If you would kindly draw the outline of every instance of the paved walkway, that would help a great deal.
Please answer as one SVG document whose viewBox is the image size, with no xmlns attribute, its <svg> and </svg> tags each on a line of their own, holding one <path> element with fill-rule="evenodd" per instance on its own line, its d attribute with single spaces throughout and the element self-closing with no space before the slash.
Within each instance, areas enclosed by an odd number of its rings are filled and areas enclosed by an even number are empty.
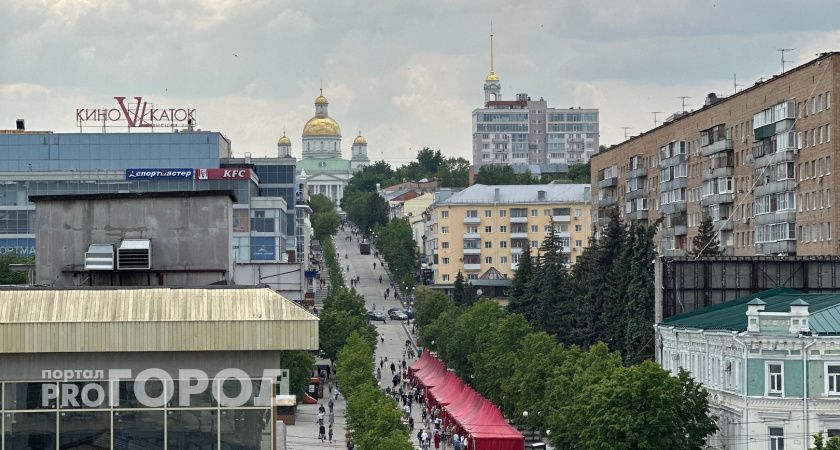
<svg viewBox="0 0 840 450">
<path fill-rule="evenodd" d="M 389 308 L 402 308 L 401 303 L 395 299 L 392 292 L 387 300 L 383 299 L 384 290 L 390 286 L 390 280 L 380 261 L 372 255 L 360 255 L 357 237 L 353 236 L 349 243 L 346 239 L 348 232 L 340 229 L 334 239 L 336 250 L 340 255 L 339 260 L 345 281 L 349 285 L 351 278 L 358 276 L 360 281 L 356 289 L 364 298 L 368 310 L 378 310 L 387 314 Z M 287 446 L 288 450 L 331 448 L 346 448 L 344 437 L 346 426 L 345 412 L 346 402 L 342 395 L 335 405 L 334 440 L 332 444 L 326 442 L 322 444 L 318 438 L 317 411 L 318 405 L 299 405 L 297 411 L 297 424 L 287 428 Z M 392 376 L 388 366 L 394 361 L 397 366 L 403 358 L 405 343 L 409 336 L 402 322 L 389 320 L 385 323 L 374 322 L 380 336 L 384 337 L 384 342 L 378 341 L 375 356 L 377 366 L 380 358 L 387 358 L 388 362 L 382 372 L 382 388 L 390 384 Z M 416 426 L 415 431 L 411 433 L 412 443 L 417 446 L 416 433 L 421 422 L 420 409 L 416 404 L 412 409 Z M 417 358 L 411 358 L 406 364 L 410 364 Z M 328 401 L 325 397 L 322 402 L 326 406 Z M 378 283 L 381 275 L 383 279 L 382 284 Z M 347 268 L 348 264 L 350 269 L 348 274 Z"/>
</svg>

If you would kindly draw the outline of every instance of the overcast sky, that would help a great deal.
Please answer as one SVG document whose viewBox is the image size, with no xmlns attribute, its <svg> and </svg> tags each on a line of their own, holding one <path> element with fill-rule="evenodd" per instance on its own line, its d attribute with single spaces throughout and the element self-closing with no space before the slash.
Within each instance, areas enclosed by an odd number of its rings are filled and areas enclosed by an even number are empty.
<svg viewBox="0 0 840 450">
<path fill-rule="evenodd" d="M 77 107 L 112 107 L 114 96 L 142 96 L 159 107 L 180 106 L 196 107 L 199 128 L 220 131 L 232 140 L 235 154 L 273 155 L 284 126 L 293 142 L 293 153 L 299 156 L 301 127 L 313 113 L 313 103 L 321 83 L 330 102 L 330 113 L 341 125 L 345 156 L 358 129 L 367 137 L 370 157 L 400 164 L 411 160 L 419 147 L 439 148 L 446 156 L 470 156 L 471 111 L 483 102 L 483 81 L 488 71 L 488 32 L 492 19 L 496 38 L 496 69 L 505 99 L 521 92 L 547 99 L 551 107 L 599 107 L 601 114 L 601 144 L 611 145 L 623 141 L 625 125 L 634 135 L 653 126 L 651 111 L 675 112 L 681 108 L 678 96 L 687 95 L 690 108 L 700 107 L 707 92 L 733 93 L 733 73 L 744 86 L 780 72 L 779 48 L 796 48 L 788 57 L 796 64 L 812 59 L 816 53 L 840 49 L 840 1 L 778 0 L 624 0 L 582 1 L 451 0 L 443 1 L 359 0 L 348 1 L 214 0 L 178 1 L 0 0 L 0 128 L 13 128 L 15 118 L 26 118 L 28 130 L 74 131 L 74 112 Z"/>
</svg>

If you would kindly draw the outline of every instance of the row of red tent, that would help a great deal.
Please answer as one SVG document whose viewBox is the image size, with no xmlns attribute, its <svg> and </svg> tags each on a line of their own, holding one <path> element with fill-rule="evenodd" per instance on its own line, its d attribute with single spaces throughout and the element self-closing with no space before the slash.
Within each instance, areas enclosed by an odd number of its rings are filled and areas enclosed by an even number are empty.
<svg viewBox="0 0 840 450">
<path fill-rule="evenodd" d="M 409 373 L 423 391 L 429 409 L 439 405 L 444 428 L 451 424 L 459 435 L 466 434 L 470 450 L 524 450 L 524 436 L 506 421 L 499 409 L 491 402 L 479 394 L 445 366 L 439 359 L 432 354 L 425 348 L 420 358 L 409 367 Z"/>
</svg>

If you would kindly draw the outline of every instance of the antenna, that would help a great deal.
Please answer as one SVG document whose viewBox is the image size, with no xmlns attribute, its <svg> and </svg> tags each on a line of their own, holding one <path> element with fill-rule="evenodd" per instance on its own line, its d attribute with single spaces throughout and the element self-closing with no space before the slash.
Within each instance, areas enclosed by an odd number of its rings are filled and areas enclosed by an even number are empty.
<svg viewBox="0 0 840 450">
<path fill-rule="evenodd" d="M 490 27 L 490 74 L 494 73 L 494 38 L 493 31 L 492 22 L 491 20 Z"/>
<path fill-rule="evenodd" d="M 679 96 L 675 98 L 677 98 L 681 99 L 682 103 L 682 112 L 684 112 L 686 111 L 685 106 L 685 100 L 688 99 L 693 98 L 689 96 Z"/>
<path fill-rule="evenodd" d="M 624 140 L 627 140 L 628 138 L 628 130 L 634 129 L 632 128 L 634 127 L 623 126 L 625 127 L 621 127 L 624 131 Z"/>
<path fill-rule="evenodd" d="M 658 122 L 657 118 L 657 114 L 661 114 L 665 112 L 653 111 L 655 112 L 650 112 L 653 116 L 654 124 L 654 128 L 656 128 Z"/>
<path fill-rule="evenodd" d="M 781 53 L 781 59 L 782 73 L 786 72 L 785 71 L 785 63 L 787 62 L 791 62 L 790 60 L 786 60 L 785 57 L 785 53 L 787 52 L 791 52 L 795 50 L 794 48 L 777 48 L 777 51 Z"/>
<path fill-rule="evenodd" d="M 737 93 L 738 91 L 738 87 L 744 85 L 737 83 L 737 74 L 733 73 L 733 83 L 734 93 Z"/>
</svg>

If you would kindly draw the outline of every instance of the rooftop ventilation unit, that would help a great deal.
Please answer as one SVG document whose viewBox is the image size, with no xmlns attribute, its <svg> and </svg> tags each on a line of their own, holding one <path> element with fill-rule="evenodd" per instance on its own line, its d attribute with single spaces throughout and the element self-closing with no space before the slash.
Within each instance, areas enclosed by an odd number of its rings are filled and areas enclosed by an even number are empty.
<svg viewBox="0 0 840 450">
<path fill-rule="evenodd" d="M 84 263 L 84 269 L 87 271 L 107 271 L 114 270 L 114 249 L 113 245 L 107 244 L 91 244 L 87 252 L 85 252 Z"/>
<path fill-rule="evenodd" d="M 151 241 L 148 239 L 127 239 L 122 241 L 118 250 L 118 270 L 150 270 L 151 266 Z"/>
</svg>

